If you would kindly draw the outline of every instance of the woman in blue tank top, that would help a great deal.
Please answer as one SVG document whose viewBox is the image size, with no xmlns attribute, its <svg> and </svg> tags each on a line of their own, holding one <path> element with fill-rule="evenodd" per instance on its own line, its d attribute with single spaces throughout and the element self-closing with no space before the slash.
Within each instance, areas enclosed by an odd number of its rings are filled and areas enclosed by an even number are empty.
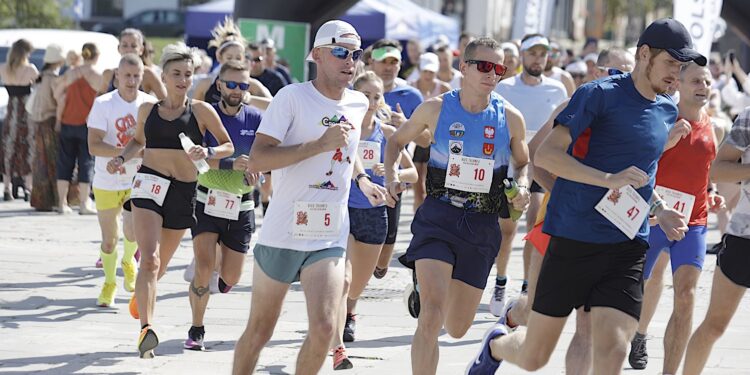
<svg viewBox="0 0 750 375">
<path fill-rule="evenodd" d="M 355 308 L 357 300 L 364 289 L 373 273 L 387 234 L 388 219 L 385 205 L 373 207 L 357 185 L 352 182 L 349 200 L 350 233 L 347 252 L 347 270 L 350 274 L 351 280 L 347 304 L 347 316 L 343 336 L 345 342 L 354 341 L 354 332 Z M 358 153 L 368 174 L 374 183 L 383 186 L 384 176 L 383 157 L 387 140 L 396 130 L 393 126 L 385 124 L 380 120 L 390 118 L 389 108 L 383 98 L 383 82 L 372 72 L 365 72 L 354 81 L 354 89 L 364 93 L 370 101 L 370 105 L 363 121 Z M 403 150 L 401 154 L 399 176 L 402 182 L 414 183 L 417 179 L 417 172 L 407 152 Z"/>
</svg>

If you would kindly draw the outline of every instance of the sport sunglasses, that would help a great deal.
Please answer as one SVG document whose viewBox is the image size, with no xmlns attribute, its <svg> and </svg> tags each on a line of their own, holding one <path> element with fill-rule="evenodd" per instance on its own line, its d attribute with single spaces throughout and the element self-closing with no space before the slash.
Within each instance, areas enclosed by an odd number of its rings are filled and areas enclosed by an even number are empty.
<svg viewBox="0 0 750 375">
<path fill-rule="evenodd" d="M 249 83 L 245 83 L 233 81 L 222 80 L 220 81 L 224 82 L 227 88 L 232 90 L 238 88 L 238 86 L 240 90 L 245 91 L 249 89 Z"/>
<path fill-rule="evenodd" d="M 361 57 L 363 53 L 363 49 L 351 50 L 344 47 L 338 46 L 322 46 L 319 48 L 327 48 L 331 50 L 331 54 L 339 59 L 344 60 L 351 54 L 353 61 L 358 61 Z"/>
<path fill-rule="evenodd" d="M 476 64 L 477 70 L 483 73 L 487 73 L 494 70 L 495 74 L 499 76 L 503 76 L 506 72 L 508 68 L 504 65 L 499 63 L 493 63 L 488 61 L 474 60 L 466 60 L 465 62 L 468 64 Z"/>
</svg>

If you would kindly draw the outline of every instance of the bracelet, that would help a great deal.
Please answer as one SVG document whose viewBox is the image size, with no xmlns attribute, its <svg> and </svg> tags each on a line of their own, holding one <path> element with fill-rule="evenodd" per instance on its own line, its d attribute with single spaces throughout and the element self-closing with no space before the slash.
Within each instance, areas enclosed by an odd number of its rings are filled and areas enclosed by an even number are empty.
<svg viewBox="0 0 750 375">
<path fill-rule="evenodd" d="M 663 206 L 664 202 L 662 199 L 658 199 L 651 203 L 651 205 L 649 211 L 649 216 L 655 216 L 656 212 L 657 209 Z"/>
<path fill-rule="evenodd" d="M 114 158 L 120 158 L 121 160 L 121 164 L 124 164 L 125 163 L 125 159 L 124 156 L 120 155 L 119 155 Z"/>
<path fill-rule="evenodd" d="M 235 159 L 236 158 L 224 158 L 219 161 L 219 169 L 222 170 L 234 170 L 233 166 Z"/>
<path fill-rule="evenodd" d="M 368 180 L 372 181 L 371 177 L 367 174 L 365 173 L 361 173 L 357 175 L 354 180 L 357 187 L 358 188 L 360 188 L 359 180 L 363 177 L 367 178 Z"/>
<path fill-rule="evenodd" d="M 214 147 L 207 147 L 207 150 L 208 158 L 212 158 L 216 153 Z"/>
</svg>

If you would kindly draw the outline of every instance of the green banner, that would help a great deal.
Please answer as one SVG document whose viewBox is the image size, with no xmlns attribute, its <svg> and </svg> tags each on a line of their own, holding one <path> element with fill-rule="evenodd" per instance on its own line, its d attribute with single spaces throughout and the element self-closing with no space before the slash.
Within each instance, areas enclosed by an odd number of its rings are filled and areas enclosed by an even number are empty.
<svg viewBox="0 0 750 375">
<path fill-rule="evenodd" d="M 274 40 L 278 58 L 283 58 L 289 62 L 290 72 L 293 77 L 301 82 L 307 81 L 308 71 L 308 64 L 304 61 L 309 51 L 308 49 L 310 36 L 310 24 L 304 23 L 272 20 L 239 18 L 238 22 L 242 35 L 248 40 L 254 42 L 259 42 L 264 39 L 268 38 Z"/>
</svg>

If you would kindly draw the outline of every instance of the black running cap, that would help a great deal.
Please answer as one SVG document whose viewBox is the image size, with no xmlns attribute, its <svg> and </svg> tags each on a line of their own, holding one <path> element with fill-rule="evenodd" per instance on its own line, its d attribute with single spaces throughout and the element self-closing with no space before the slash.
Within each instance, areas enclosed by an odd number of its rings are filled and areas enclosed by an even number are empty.
<svg viewBox="0 0 750 375">
<path fill-rule="evenodd" d="M 689 33 L 682 23 L 671 18 L 663 18 L 653 22 L 644 30 L 639 39 L 637 46 L 647 45 L 652 48 L 664 49 L 674 58 L 682 62 L 695 61 L 699 66 L 705 66 L 708 59 L 693 49 L 692 39 Z"/>
</svg>

